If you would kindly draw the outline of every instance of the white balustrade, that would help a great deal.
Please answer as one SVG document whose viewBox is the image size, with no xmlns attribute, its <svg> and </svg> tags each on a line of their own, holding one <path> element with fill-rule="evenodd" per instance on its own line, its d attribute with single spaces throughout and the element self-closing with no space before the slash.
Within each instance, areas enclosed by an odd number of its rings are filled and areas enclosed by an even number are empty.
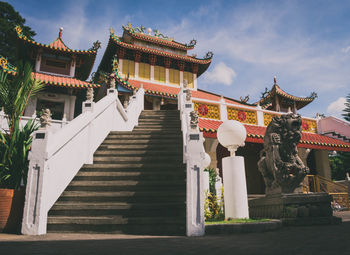
<svg viewBox="0 0 350 255">
<path fill-rule="evenodd" d="M 31 150 L 29 156 L 30 161 L 27 182 L 25 203 L 22 227 L 22 233 L 30 235 L 38 235 L 46 233 L 48 211 L 60 196 L 79 170 L 83 165 L 92 163 L 94 152 L 100 145 L 111 131 L 131 131 L 137 123 L 137 120 L 144 106 L 144 91 L 141 87 L 131 102 L 125 112 L 117 96 L 117 90 L 113 89 L 109 89 L 106 96 L 97 103 L 87 101 L 83 103 L 84 112 L 59 130 L 54 133 L 49 129 L 40 129 L 34 133 L 34 137 Z"/>
</svg>

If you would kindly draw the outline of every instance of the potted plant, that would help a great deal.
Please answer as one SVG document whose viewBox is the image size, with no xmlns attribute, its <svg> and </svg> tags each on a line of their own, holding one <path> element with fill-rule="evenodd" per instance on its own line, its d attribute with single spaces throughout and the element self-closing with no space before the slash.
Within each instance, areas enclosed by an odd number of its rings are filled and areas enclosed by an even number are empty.
<svg viewBox="0 0 350 255">
<path fill-rule="evenodd" d="M 28 104 L 30 98 L 35 95 L 43 88 L 43 84 L 32 77 L 32 69 L 30 63 L 23 64 L 19 62 L 15 75 L 9 77 L 7 73 L 0 71 L 0 104 L 3 108 L 8 124 L 8 130 L 0 130 L 0 231 L 15 232 L 19 231 L 23 212 L 24 200 L 24 194 L 27 177 L 28 167 L 28 153 L 30 149 L 32 141 L 32 134 L 38 127 L 34 120 L 29 120 L 23 127 L 21 124 L 21 119 Z"/>
</svg>

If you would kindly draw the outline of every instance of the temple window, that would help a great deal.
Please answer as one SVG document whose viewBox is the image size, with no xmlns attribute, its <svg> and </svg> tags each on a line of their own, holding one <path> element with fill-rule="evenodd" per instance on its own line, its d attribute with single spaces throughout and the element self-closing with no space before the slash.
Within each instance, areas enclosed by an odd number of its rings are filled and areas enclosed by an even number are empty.
<svg viewBox="0 0 350 255">
<path fill-rule="evenodd" d="M 180 74 L 179 70 L 173 69 L 169 69 L 169 83 L 172 84 L 180 85 Z"/>
<path fill-rule="evenodd" d="M 135 62 L 131 60 L 124 59 L 123 62 L 122 72 L 125 77 L 129 76 L 130 77 L 134 77 L 135 75 Z"/>
<path fill-rule="evenodd" d="M 186 80 L 187 80 L 188 86 L 188 88 L 192 88 L 194 87 L 193 84 L 193 73 L 187 72 L 184 71 L 183 74 L 183 79 Z"/>
<path fill-rule="evenodd" d="M 165 67 L 159 66 L 154 66 L 154 80 L 157 81 L 161 82 L 165 82 Z"/>
<path fill-rule="evenodd" d="M 139 78 L 142 79 L 149 80 L 150 78 L 150 64 L 144 63 L 139 63 Z"/>
<path fill-rule="evenodd" d="M 53 73 L 57 74 L 68 75 L 70 74 L 70 59 L 63 59 L 52 57 L 45 56 L 43 55 L 40 65 L 40 71 L 45 72 Z"/>
</svg>

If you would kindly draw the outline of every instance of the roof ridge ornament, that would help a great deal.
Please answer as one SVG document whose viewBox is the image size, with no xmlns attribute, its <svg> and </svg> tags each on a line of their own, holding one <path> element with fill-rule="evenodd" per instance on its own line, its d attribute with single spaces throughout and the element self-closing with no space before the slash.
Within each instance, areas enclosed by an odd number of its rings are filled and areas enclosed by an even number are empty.
<svg viewBox="0 0 350 255">
<path fill-rule="evenodd" d="M 63 28 L 64 27 L 60 27 L 59 30 L 58 38 L 62 40 Z"/>
<path fill-rule="evenodd" d="M 198 40 L 192 39 L 188 44 L 184 44 L 188 47 L 194 47 L 196 45 L 197 41 Z"/>
<path fill-rule="evenodd" d="M 277 78 L 278 77 L 274 76 L 274 85 L 277 85 Z"/>
<path fill-rule="evenodd" d="M 212 51 L 208 51 L 210 52 L 207 52 L 204 58 L 205 59 L 211 59 L 213 57 L 214 53 Z"/>
</svg>

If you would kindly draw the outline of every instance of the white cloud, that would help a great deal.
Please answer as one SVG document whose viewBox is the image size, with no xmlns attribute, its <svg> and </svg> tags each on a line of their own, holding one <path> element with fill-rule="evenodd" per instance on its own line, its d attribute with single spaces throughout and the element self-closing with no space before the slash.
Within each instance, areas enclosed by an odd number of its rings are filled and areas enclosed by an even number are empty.
<svg viewBox="0 0 350 255">
<path fill-rule="evenodd" d="M 327 109 L 327 111 L 329 114 L 340 115 L 345 108 L 346 98 L 344 97 L 340 97 L 335 101 L 331 103 L 330 104 Z"/>
<path fill-rule="evenodd" d="M 222 84 L 229 86 L 232 84 L 235 79 L 237 75 L 233 68 L 232 68 L 228 66 L 223 62 L 219 62 L 221 63 L 216 64 L 214 68 L 210 71 L 206 71 L 204 78 L 204 82 L 210 82 Z"/>
<path fill-rule="evenodd" d="M 342 49 L 342 52 L 347 53 L 350 51 L 350 46 L 347 47 Z"/>
</svg>

